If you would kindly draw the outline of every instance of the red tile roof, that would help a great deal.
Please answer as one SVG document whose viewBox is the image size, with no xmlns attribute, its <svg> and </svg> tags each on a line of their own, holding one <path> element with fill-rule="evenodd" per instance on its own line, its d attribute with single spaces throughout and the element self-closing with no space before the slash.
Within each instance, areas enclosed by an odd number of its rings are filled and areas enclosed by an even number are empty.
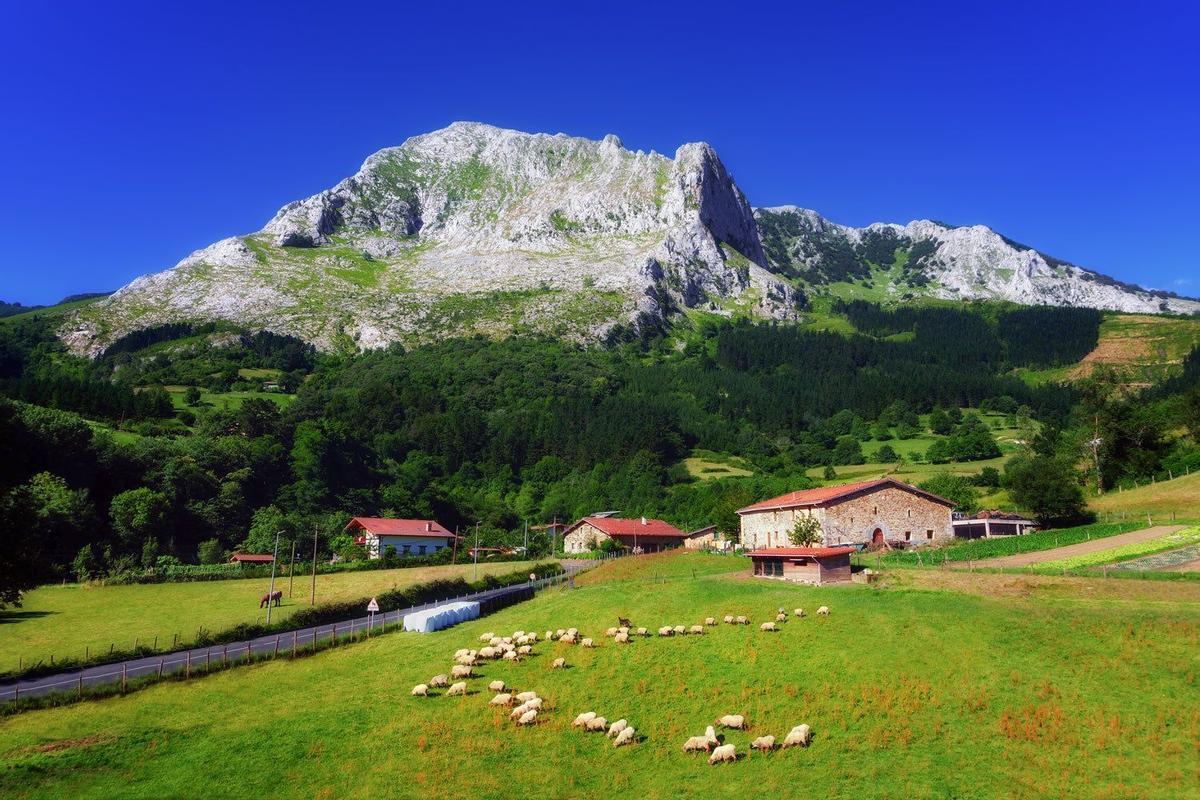
<svg viewBox="0 0 1200 800">
<path fill-rule="evenodd" d="M 751 551 L 749 557 L 795 557 L 806 556 L 819 558 L 824 557 L 850 554 L 857 551 L 856 547 L 842 546 L 844 547 L 801 547 L 779 548 L 767 548 Z"/>
<path fill-rule="evenodd" d="M 350 520 L 346 527 L 361 530 L 377 537 L 382 536 L 400 536 L 434 538 L 455 538 L 453 534 L 437 522 L 432 520 L 355 517 Z"/>
<path fill-rule="evenodd" d="M 269 563 L 274 561 L 274 556 L 270 554 L 252 554 L 236 553 L 231 556 L 231 562 L 264 563 Z"/>
<path fill-rule="evenodd" d="M 954 502 L 891 478 L 884 478 L 875 480 L 796 491 L 756 503 L 738 510 L 739 514 L 756 511 L 805 507 L 819 507 L 831 505 L 857 495 L 888 487 L 899 488 L 938 503 L 953 507 Z"/>
<path fill-rule="evenodd" d="M 653 519 L 628 519 L 609 517 L 586 517 L 571 525 L 573 529 L 584 523 L 589 524 L 613 538 L 652 537 L 676 538 L 681 539 L 686 538 L 688 534 L 661 520 Z"/>
</svg>

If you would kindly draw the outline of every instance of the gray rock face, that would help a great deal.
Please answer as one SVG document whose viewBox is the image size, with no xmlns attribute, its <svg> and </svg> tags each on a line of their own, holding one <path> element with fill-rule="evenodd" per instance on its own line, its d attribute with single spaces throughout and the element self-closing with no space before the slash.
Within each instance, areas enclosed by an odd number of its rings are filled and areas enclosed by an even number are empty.
<svg viewBox="0 0 1200 800">
<path fill-rule="evenodd" d="M 684 144 L 673 157 L 629 151 L 612 134 L 599 142 L 560 134 L 528 134 L 475 123 L 458 123 L 372 154 L 354 175 L 309 198 L 287 204 L 258 232 L 223 240 L 192 254 L 169 270 L 137 279 L 116 293 L 77 312 L 59 332 L 74 351 L 93 355 L 127 332 L 168 322 L 222 320 L 301 337 L 324 349 L 380 347 L 394 341 L 415 343 L 473 331 L 495 336 L 535 330 L 581 341 L 596 340 L 695 309 L 721 314 L 746 313 L 773 319 L 795 318 L 800 288 L 877 274 L 887 260 L 889 294 L 1003 298 L 1018 302 L 1085 305 L 1134 311 L 1191 311 L 1200 304 L 1127 286 L 1008 241 L 985 227 L 953 228 L 928 221 L 850 229 L 796 207 L 753 210 L 716 153 L 706 144 Z"/>
</svg>

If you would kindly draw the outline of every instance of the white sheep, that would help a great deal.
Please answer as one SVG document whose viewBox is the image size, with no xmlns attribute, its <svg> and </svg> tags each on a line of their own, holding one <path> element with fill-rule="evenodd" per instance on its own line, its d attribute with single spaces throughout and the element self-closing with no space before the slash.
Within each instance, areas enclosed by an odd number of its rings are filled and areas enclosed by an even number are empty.
<svg viewBox="0 0 1200 800">
<path fill-rule="evenodd" d="M 717 724 L 727 728 L 742 730 L 747 728 L 744 715 L 737 714 L 735 715 L 725 715 L 716 720 Z"/>
<path fill-rule="evenodd" d="M 578 629 L 574 627 L 571 627 L 567 629 L 566 633 L 571 636 L 578 637 L 579 633 Z"/>
<path fill-rule="evenodd" d="M 428 696 L 428 691 L 429 687 L 425 684 L 418 684 L 412 689 L 410 694 L 413 696 L 419 696 L 424 697 Z"/>
<path fill-rule="evenodd" d="M 630 640 L 629 634 L 626 632 L 618 632 L 614 638 L 614 643 L 628 643 Z"/>
<path fill-rule="evenodd" d="M 716 735 L 715 730 L 712 725 L 706 726 L 705 737 L 713 747 L 720 743 Z"/>
<path fill-rule="evenodd" d="M 820 616 L 829 616 L 831 610 L 827 606 L 821 605 L 817 610 L 816 614 Z"/>
<path fill-rule="evenodd" d="M 504 653 L 503 660 L 514 662 L 516 662 L 520 660 L 519 654 L 515 650 L 511 650 Z"/>
<path fill-rule="evenodd" d="M 473 667 L 466 665 L 456 665 L 452 667 L 451 676 L 456 679 L 471 677 L 473 672 Z"/>
<path fill-rule="evenodd" d="M 625 633 L 623 634 L 629 635 L 631 629 L 626 626 L 622 626 L 617 629 L 618 634 Z"/>
<path fill-rule="evenodd" d="M 737 758 L 735 745 L 731 744 L 724 744 L 715 748 L 710 755 L 708 761 L 709 765 L 727 761 L 732 761 L 736 762 Z"/>
<path fill-rule="evenodd" d="M 439 674 L 432 677 L 428 683 L 429 687 L 444 687 L 448 686 L 448 676 L 445 674 Z"/>
<path fill-rule="evenodd" d="M 535 697 L 524 702 L 523 705 L 528 709 L 534 709 L 539 710 L 543 707 L 544 701 L 541 697 Z"/>
<path fill-rule="evenodd" d="M 469 649 L 463 648 L 458 650 L 454 654 L 454 658 L 459 658 L 468 654 L 475 652 Z"/>
<path fill-rule="evenodd" d="M 586 648 L 591 648 L 596 647 L 591 637 L 584 637 L 580 642 L 580 646 Z"/>
<path fill-rule="evenodd" d="M 492 659 L 498 657 L 499 652 L 490 646 L 485 646 L 478 651 L 477 656 L 483 659 Z"/>
<path fill-rule="evenodd" d="M 519 646 L 517 649 L 517 654 L 522 656 L 531 654 L 532 648 L 529 644 Z"/>
<path fill-rule="evenodd" d="M 704 625 L 709 626 L 715 626 L 716 622 L 715 618 L 711 617 L 707 617 L 704 621 Z"/>
<path fill-rule="evenodd" d="M 689 629 L 689 633 L 692 634 L 700 635 L 704 634 L 705 630 L 704 625 L 692 625 Z"/>
<path fill-rule="evenodd" d="M 620 732 L 615 738 L 613 743 L 614 747 L 619 747 L 630 743 L 633 741 L 637 731 L 632 727 L 627 727 Z"/>
<path fill-rule="evenodd" d="M 525 637 L 528 641 L 528 643 L 533 644 L 537 643 L 539 638 L 536 632 L 529 632 Z"/>
<path fill-rule="evenodd" d="M 782 744 L 783 747 L 788 747 L 797 746 L 806 747 L 810 744 L 812 735 L 810 726 L 806 724 L 801 724 L 794 727 L 785 738 Z"/>
<path fill-rule="evenodd" d="M 637 635 L 642 636 L 649 636 L 650 634 L 646 627 L 638 627 L 636 633 Z"/>
<path fill-rule="evenodd" d="M 529 710 L 517 720 L 517 724 L 522 726 L 534 724 L 537 720 L 538 714 L 538 710 Z"/>
<path fill-rule="evenodd" d="M 566 631 L 567 630 L 559 628 L 561 629 L 557 629 L 554 635 L 554 638 L 560 638 L 565 635 Z"/>
<path fill-rule="evenodd" d="M 686 628 L 682 625 L 676 625 L 673 629 L 675 634 L 681 635 L 686 633 Z"/>
<path fill-rule="evenodd" d="M 604 636 L 610 638 L 615 636 L 618 631 L 618 627 L 610 627 L 606 629 Z"/>
<path fill-rule="evenodd" d="M 709 751 L 713 744 L 704 736 L 692 736 L 683 744 L 683 752 Z"/>
<path fill-rule="evenodd" d="M 467 684 L 464 682 L 456 682 L 450 686 L 446 693 L 446 696 L 458 696 L 465 695 L 467 690 Z"/>
<path fill-rule="evenodd" d="M 489 640 L 487 644 L 491 647 L 495 648 L 500 646 L 504 642 L 501 638 L 493 636 Z"/>
<path fill-rule="evenodd" d="M 786 622 L 788 618 L 787 614 L 781 612 L 776 615 L 776 622 Z"/>
<path fill-rule="evenodd" d="M 489 691 L 496 692 L 503 692 L 507 691 L 506 683 L 502 680 L 493 680 L 488 685 Z"/>
<path fill-rule="evenodd" d="M 567 667 L 565 659 L 566 658 L 561 657 L 554 659 L 551 665 L 551 669 L 563 669 Z"/>
<path fill-rule="evenodd" d="M 794 611 L 794 617 L 801 618 L 805 616 L 804 608 L 795 608 Z"/>
<path fill-rule="evenodd" d="M 511 706 L 513 702 L 513 695 L 509 693 L 498 693 L 489 702 L 489 706 Z"/>
<path fill-rule="evenodd" d="M 473 666 L 476 662 L 476 656 L 468 654 L 459 657 L 454 660 L 460 665 Z"/>
<path fill-rule="evenodd" d="M 576 635 L 572 634 L 565 634 L 559 638 L 559 641 L 564 643 L 573 645 L 577 643 Z"/>
<path fill-rule="evenodd" d="M 611 738 L 617 736 L 620 732 L 629 727 L 626 719 L 622 718 L 612 723 L 609 727 L 606 735 Z"/>
<path fill-rule="evenodd" d="M 663 626 L 659 628 L 658 633 L 659 636 L 670 636 L 674 635 L 674 629 L 669 626 Z"/>
<path fill-rule="evenodd" d="M 585 723 L 585 729 L 589 732 L 604 732 L 607 728 L 607 720 L 603 717 L 596 716 Z"/>
<path fill-rule="evenodd" d="M 518 639 L 526 635 L 526 631 L 522 630 L 517 630 L 512 635 L 513 639 Z"/>
<path fill-rule="evenodd" d="M 485 632 L 479 636 L 479 641 L 487 643 L 495 636 L 495 632 Z"/>
<path fill-rule="evenodd" d="M 585 727 L 589 721 L 596 718 L 596 712 L 589 711 L 579 714 L 572 723 L 572 727 Z"/>
<path fill-rule="evenodd" d="M 754 750 L 769 751 L 773 750 L 775 746 L 775 737 L 772 735 L 767 735 L 765 736 L 760 736 L 754 739 L 750 746 L 750 748 Z"/>
<path fill-rule="evenodd" d="M 736 621 L 733 615 L 725 615 L 723 619 L 724 623 L 728 624 L 732 624 Z"/>
<path fill-rule="evenodd" d="M 536 692 L 532 691 L 524 691 L 515 695 L 515 699 L 519 702 L 523 703 L 537 698 L 538 696 Z"/>
<path fill-rule="evenodd" d="M 544 639 L 553 641 L 555 638 L 555 633 L 550 630 L 546 630 Z"/>
<path fill-rule="evenodd" d="M 746 625 L 750 624 L 748 618 L 742 615 L 738 615 L 736 618 L 736 624 Z"/>
<path fill-rule="evenodd" d="M 773 632 L 778 630 L 774 622 L 765 622 L 760 625 L 760 631 Z"/>
</svg>

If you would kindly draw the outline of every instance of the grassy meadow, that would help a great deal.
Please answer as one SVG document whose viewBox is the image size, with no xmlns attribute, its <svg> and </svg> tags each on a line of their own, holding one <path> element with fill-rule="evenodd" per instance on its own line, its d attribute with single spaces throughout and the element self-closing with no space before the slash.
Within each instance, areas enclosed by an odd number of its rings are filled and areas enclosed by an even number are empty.
<svg viewBox="0 0 1200 800">
<path fill-rule="evenodd" d="M 0 795 L 11 798 L 312 797 L 640 797 L 1183 798 L 1199 796 L 1200 605 L 1191 586 L 1155 585 L 1156 601 L 1111 596 L 1146 582 L 1112 581 L 1097 595 L 1081 579 L 1041 596 L 1032 578 L 1026 591 L 987 594 L 906 585 L 811 588 L 747 578 L 741 558 L 673 554 L 601 565 L 574 589 L 557 589 L 483 619 L 435 634 L 393 634 L 303 659 L 236 669 L 192 682 L 161 685 L 122 697 L 21 714 L 0 721 Z M 481 631 L 542 630 L 573 625 L 600 639 L 594 651 L 542 642 L 524 664 L 487 663 L 464 698 L 410 698 L 410 687 L 448 669 L 454 649 L 476 645 Z M 599 637 L 620 613 L 650 628 L 726 614 L 747 614 L 756 625 L 715 627 L 703 636 L 637 639 L 626 647 Z M 703 755 L 681 753 L 683 741 L 726 713 L 745 713 L 752 730 L 725 735 L 742 756 L 736 764 L 708 766 Z M 498 678 L 546 698 L 541 724 L 520 730 L 487 704 L 486 682 Z M 634 746 L 614 750 L 609 739 L 570 728 L 575 714 L 588 710 L 629 721 L 640 733 Z M 752 736 L 784 733 L 802 721 L 814 727 L 812 747 L 749 755 Z M 833 615 L 788 621 L 775 635 L 757 629 L 777 606 L 814 608 L 824 602 Z M 932 577 L 965 581 L 977 576 L 938 572 Z M 551 671 L 549 663 L 565 655 L 571 668 Z"/>
<path fill-rule="evenodd" d="M 184 643 L 194 640 L 200 626 L 214 632 L 242 623 L 265 622 L 266 610 L 258 608 L 259 598 L 268 591 L 269 578 L 248 579 L 116 586 L 73 584 L 44 586 L 26 594 L 20 608 L 0 610 L 0 671 L 17 669 L 19 664 L 44 659 L 80 658 L 108 650 L 113 643 L 117 650 L 134 648 L 135 636 L 140 644 L 150 646 L 157 635 L 159 648 L 169 648 L 176 633 Z M 473 576 L 472 564 L 318 574 L 315 595 L 318 603 L 349 600 L 436 579 Z M 284 619 L 309 604 L 311 577 L 297 571 L 292 598 L 288 596 L 288 577 L 276 577 L 276 588 L 285 592 L 281 607 L 272 609 L 272 620 Z M 534 562 L 480 563 L 479 577 L 526 571 Z"/>
<path fill-rule="evenodd" d="M 1155 522 L 1164 522 L 1172 514 L 1181 519 L 1200 519 L 1200 471 L 1171 480 L 1162 481 L 1126 490 L 1110 490 L 1102 495 L 1088 497 L 1088 504 L 1091 509 L 1102 514 L 1152 515 Z"/>
</svg>

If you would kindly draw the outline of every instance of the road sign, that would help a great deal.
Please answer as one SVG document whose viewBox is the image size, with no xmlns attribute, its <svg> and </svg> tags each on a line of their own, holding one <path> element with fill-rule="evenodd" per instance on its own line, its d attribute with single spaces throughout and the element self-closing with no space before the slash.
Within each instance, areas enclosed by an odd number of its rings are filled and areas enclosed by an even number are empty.
<svg viewBox="0 0 1200 800">
<path fill-rule="evenodd" d="M 374 613 L 379 611 L 379 605 L 376 599 L 372 598 L 369 603 L 367 607 L 368 612 Z"/>
</svg>

